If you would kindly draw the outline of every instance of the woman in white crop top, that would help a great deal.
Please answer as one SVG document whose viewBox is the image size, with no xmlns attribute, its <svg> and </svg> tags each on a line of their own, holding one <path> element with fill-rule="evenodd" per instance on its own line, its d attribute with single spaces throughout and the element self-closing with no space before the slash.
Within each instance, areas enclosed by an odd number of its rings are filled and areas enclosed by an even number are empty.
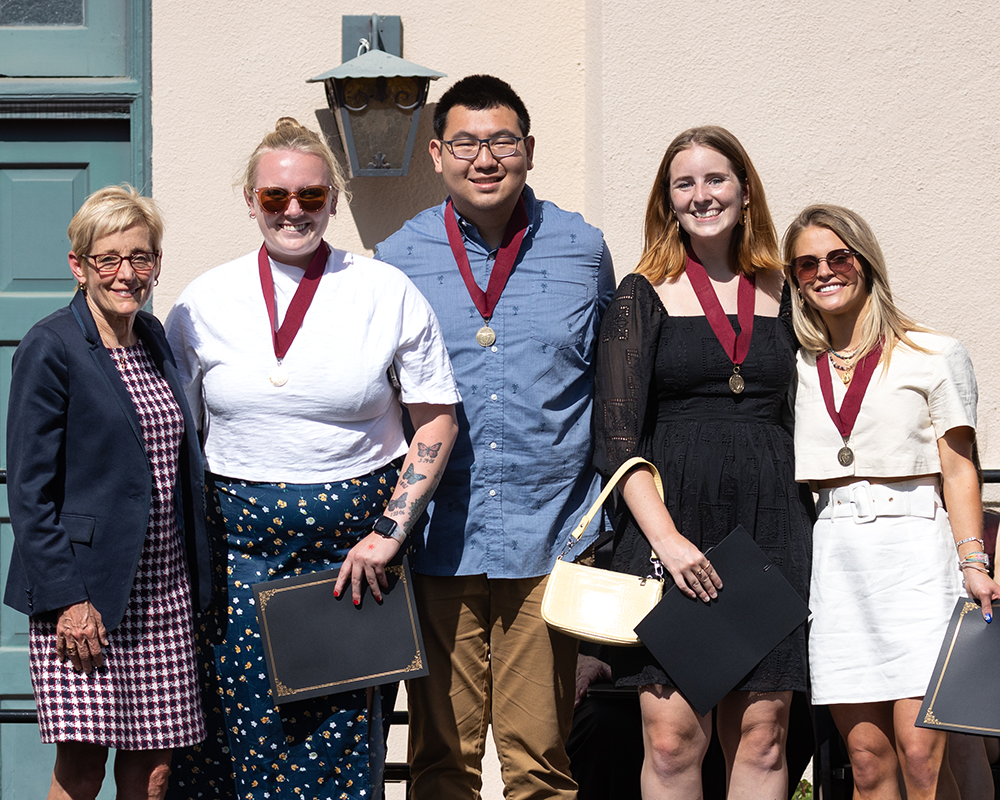
<svg viewBox="0 0 1000 800">
<path fill-rule="evenodd" d="M 199 276 L 182 293 L 167 319 L 168 336 L 203 442 L 208 476 L 210 531 L 219 552 L 217 571 L 223 641 L 213 646 L 204 623 L 198 637 L 209 738 L 196 752 L 178 752 L 173 762 L 172 797 L 201 797 L 218 792 L 247 800 L 324 796 L 358 800 L 379 795 L 385 753 L 380 703 L 391 711 L 395 685 L 277 704 L 270 690 L 252 589 L 254 583 L 342 567 L 333 594 L 357 605 L 366 587 L 380 601 L 387 568 L 434 492 L 458 432 L 454 405 L 460 400 L 444 341 L 431 307 L 404 275 L 388 265 L 327 246 L 323 238 L 346 182 L 323 137 L 285 117 L 251 154 L 244 176 L 244 199 L 264 241 L 260 249 Z M 407 444 L 400 405 L 405 404 L 416 432 Z M 383 646 L 378 631 L 371 631 L 370 650 Z M 399 375 L 395 388 L 388 373 Z"/>
<path fill-rule="evenodd" d="M 913 726 L 951 614 L 964 590 L 979 603 L 988 622 L 1000 588 L 990 577 L 982 540 L 982 508 L 974 460 L 977 389 L 969 356 L 960 342 L 924 329 L 896 309 L 890 293 L 882 251 L 867 223 L 853 212 L 837 206 L 815 205 L 802 211 L 787 230 L 784 243 L 787 277 L 798 290 L 792 314 L 799 341 L 795 406 L 796 477 L 819 492 L 811 583 L 809 651 L 813 704 L 828 706 L 848 746 L 857 798 L 899 799 L 898 773 L 903 774 L 908 800 L 959 797 L 945 754 L 947 737 L 944 732 Z"/>
</svg>

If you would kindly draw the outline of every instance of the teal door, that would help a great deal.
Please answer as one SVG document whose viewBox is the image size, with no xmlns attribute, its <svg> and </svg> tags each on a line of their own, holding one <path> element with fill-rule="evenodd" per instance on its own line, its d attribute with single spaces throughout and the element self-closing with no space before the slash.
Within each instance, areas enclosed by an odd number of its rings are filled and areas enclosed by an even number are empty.
<svg viewBox="0 0 1000 800">
<path fill-rule="evenodd" d="M 0 126 L 0 418 L 6 420 L 11 358 L 17 343 L 35 322 L 70 301 L 75 285 L 66 259 L 70 244 L 65 231 L 73 215 L 91 190 L 130 178 L 131 152 L 128 121 L 100 120 L 65 121 L 39 120 L 5 120 Z M 16 798 L 45 797 L 54 758 L 54 747 L 42 746 L 34 724 L 0 724 L 0 764 L 3 797 Z M 0 709 L 34 708 L 27 664 L 27 617 L 4 606 L 0 610 Z M 13 542 L 4 490 L 0 495 L 0 583 L 4 585 Z M 5 469 L 6 425 L 0 433 L 0 458 Z M 101 797 L 114 797 L 110 785 Z"/>
<path fill-rule="evenodd" d="M 75 286 L 67 262 L 69 221 L 88 194 L 103 186 L 127 181 L 148 191 L 149 157 L 149 0 L 0 0 L 0 468 L 6 469 L 6 418 L 12 354 L 24 333 L 37 321 L 69 301 Z M 36 725 L 4 721 L 0 726 L 0 797 L 16 800 L 46 796 L 56 748 L 41 745 Z M 34 708 L 27 663 L 27 618 L 5 607 L 0 607 L 0 711 Z M 5 583 L 13 542 L 5 485 L 0 484 L 0 591 Z M 115 797 L 110 764 L 101 800 Z"/>
</svg>

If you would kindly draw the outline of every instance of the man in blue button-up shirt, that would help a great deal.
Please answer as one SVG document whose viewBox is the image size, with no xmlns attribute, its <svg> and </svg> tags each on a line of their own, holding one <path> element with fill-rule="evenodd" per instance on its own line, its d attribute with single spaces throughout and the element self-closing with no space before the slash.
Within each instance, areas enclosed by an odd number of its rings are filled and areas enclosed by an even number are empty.
<svg viewBox="0 0 1000 800">
<path fill-rule="evenodd" d="M 467 800 L 478 795 L 487 725 L 492 721 L 508 800 L 577 797 L 564 746 L 573 714 L 576 641 L 548 630 L 539 614 L 545 579 L 574 526 L 599 493 L 599 481 L 591 465 L 591 424 L 594 358 L 600 319 L 614 291 L 613 263 L 600 231 L 548 202 L 537 200 L 525 180 L 535 152 L 527 110 L 508 84 L 490 76 L 470 76 L 454 85 L 437 104 L 430 153 L 452 201 L 419 214 L 378 247 L 376 256 L 404 270 L 431 303 L 441 323 L 463 399 L 459 410 L 460 434 L 434 499 L 424 539 L 416 543 L 416 590 L 430 676 L 409 683 L 413 800 Z M 485 292 L 494 267 L 503 268 L 503 240 L 510 220 L 524 222 L 518 203 L 523 199 L 528 224 L 513 269 L 494 308 L 475 303 L 457 262 L 463 248 L 475 283 Z M 584 550 L 597 535 L 596 525 L 573 552 Z M 445 214 L 457 219 L 450 246 Z"/>
</svg>

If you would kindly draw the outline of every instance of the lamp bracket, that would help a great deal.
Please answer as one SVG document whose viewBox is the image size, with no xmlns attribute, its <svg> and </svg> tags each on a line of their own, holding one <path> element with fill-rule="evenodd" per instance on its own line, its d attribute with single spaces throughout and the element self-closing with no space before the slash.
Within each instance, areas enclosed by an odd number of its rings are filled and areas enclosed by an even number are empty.
<svg viewBox="0 0 1000 800">
<path fill-rule="evenodd" d="M 397 15 L 383 16 L 376 14 L 369 15 L 342 15 L 342 62 L 346 62 L 371 49 L 379 49 L 398 57 L 402 56 L 402 34 L 401 17 Z"/>
</svg>

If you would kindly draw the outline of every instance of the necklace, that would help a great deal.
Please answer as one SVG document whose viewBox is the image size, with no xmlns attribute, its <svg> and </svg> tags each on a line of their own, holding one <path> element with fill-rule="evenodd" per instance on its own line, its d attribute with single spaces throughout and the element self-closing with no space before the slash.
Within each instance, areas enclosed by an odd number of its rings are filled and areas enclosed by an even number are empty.
<svg viewBox="0 0 1000 800">
<path fill-rule="evenodd" d="M 860 361 L 858 372 L 858 381 L 849 387 L 844 398 L 839 412 L 835 409 L 830 373 L 823 361 L 828 359 L 818 358 L 816 363 L 821 391 L 829 416 L 843 439 L 843 447 L 837 452 L 837 460 L 841 467 L 850 467 L 855 459 L 855 455 L 848 443 L 860 410 L 863 398 L 876 368 L 882 352 L 880 343 Z"/>
<path fill-rule="evenodd" d="M 513 269 L 529 225 L 529 221 L 523 197 L 519 197 L 514 211 L 508 221 L 502 242 L 495 259 L 485 292 L 478 286 L 472 273 L 468 256 L 451 199 L 447 203 L 445 211 L 445 222 L 449 245 L 470 295 L 483 321 L 483 325 L 477 332 L 475 337 L 478 344 L 485 348 L 494 345 L 497 339 L 496 331 L 489 325 L 495 309 Z"/>
<path fill-rule="evenodd" d="M 840 359 L 846 361 L 852 360 L 859 350 L 860 349 L 860 345 L 851 350 L 847 351 L 843 354 L 837 352 L 831 348 L 829 350 L 830 353 Z"/>
<path fill-rule="evenodd" d="M 728 383 L 732 395 L 740 395 L 745 390 L 745 381 L 741 373 L 741 367 L 748 354 L 753 330 L 755 302 L 755 277 L 740 272 L 738 276 L 737 315 L 740 331 L 738 336 L 725 313 L 703 265 L 697 260 L 693 253 L 688 251 L 685 269 L 692 287 L 715 336 L 733 365 L 733 373 L 729 376 Z"/>
<path fill-rule="evenodd" d="M 837 371 L 843 383 L 846 385 L 850 384 L 852 378 L 855 365 L 851 364 L 842 365 L 831 359 L 830 362 Z M 839 357 L 843 358 L 831 350 L 830 353 Z"/>
</svg>

